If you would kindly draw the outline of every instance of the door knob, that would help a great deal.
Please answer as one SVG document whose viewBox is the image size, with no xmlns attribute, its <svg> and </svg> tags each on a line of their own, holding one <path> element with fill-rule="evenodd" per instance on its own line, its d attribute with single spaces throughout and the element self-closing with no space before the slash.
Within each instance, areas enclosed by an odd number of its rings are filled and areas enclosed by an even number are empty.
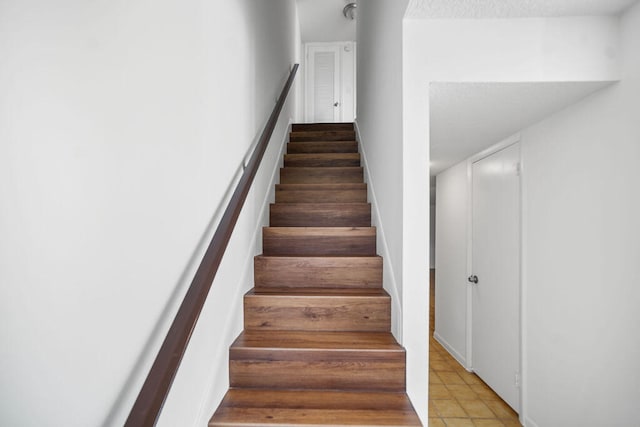
<svg viewBox="0 0 640 427">
<path fill-rule="evenodd" d="M 468 281 L 471 283 L 477 284 L 478 282 L 478 277 L 475 275 L 473 275 L 468 277 Z"/>
<path fill-rule="evenodd" d="M 339 102 L 335 102 L 333 105 L 335 106 L 333 107 L 338 107 L 339 106 Z"/>
</svg>

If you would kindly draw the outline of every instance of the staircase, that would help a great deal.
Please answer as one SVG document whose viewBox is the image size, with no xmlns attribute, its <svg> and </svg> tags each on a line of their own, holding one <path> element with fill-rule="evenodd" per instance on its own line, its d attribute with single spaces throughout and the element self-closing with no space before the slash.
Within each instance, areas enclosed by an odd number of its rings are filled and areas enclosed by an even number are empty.
<svg viewBox="0 0 640 427">
<path fill-rule="evenodd" d="M 336 124 L 297 124 L 293 126 L 275 194 L 275 203 L 270 206 L 270 226 L 263 229 L 263 254 L 255 257 L 255 286 L 244 298 L 244 331 L 230 347 L 230 388 L 208 426 L 420 426 L 420 422 L 405 392 L 405 351 L 390 333 L 391 299 L 382 287 L 382 258 L 376 255 L 376 230 L 371 225 L 371 207 L 368 202 L 353 124 Z"/>
</svg>

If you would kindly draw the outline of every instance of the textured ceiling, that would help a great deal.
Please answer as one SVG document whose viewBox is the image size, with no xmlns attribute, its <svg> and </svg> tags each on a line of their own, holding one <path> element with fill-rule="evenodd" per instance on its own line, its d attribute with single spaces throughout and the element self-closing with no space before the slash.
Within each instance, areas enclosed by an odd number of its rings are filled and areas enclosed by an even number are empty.
<svg viewBox="0 0 640 427">
<path fill-rule="evenodd" d="M 303 43 L 310 42 L 356 41 L 356 20 L 348 20 L 343 16 L 342 11 L 345 5 L 356 0 L 297 0 L 298 9 L 301 31 L 301 36 Z"/>
<path fill-rule="evenodd" d="M 410 0 L 406 15 L 409 18 L 435 19 L 440 18 L 507 18 L 530 17 L 575 16 L 602 15 L 614 15 L 622 12 L 631 5 L 637 2 L 637 0 Z"/>
<path fill-rule="evenodd" d="M 566 107 L 586 96 L 612 83 L 610 82 L 537 82 L 533 83 L 432 83 L 430 87 L 431 159 L 431 175 L 434 175 Z"/>
</svg>

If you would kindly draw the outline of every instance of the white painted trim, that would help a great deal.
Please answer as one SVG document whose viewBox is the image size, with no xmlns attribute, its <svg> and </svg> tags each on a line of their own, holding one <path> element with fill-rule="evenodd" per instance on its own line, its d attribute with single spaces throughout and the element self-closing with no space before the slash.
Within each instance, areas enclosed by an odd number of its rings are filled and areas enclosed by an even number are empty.
<svg viewBox="0 0 640 427">
<path fill-rule="evenodd" d="M 254 256 L 258 254 L 254 244 L 254 251 L 249 253 L 243 265 L 243 273 L 235 287 L 237 291 L 232 302 L 232 307 L 223 328 L 218 329 L 225 339 L 220 342 L 232 343 L 238 335 L 237 329 L 231 324 L 231 320 L 239 315 L 243 309 L 243 296 L 248 291 L 247 286 L 252 287 L 248 279 L 252 271 Z M 207 391 L 202 397 L 194 427 L 206 425 L 213 414 L 210 404 L 214 391 L 223 379 L 217 378 L 218 368 L 215 363 L 212 363 L 207 382 L 210 386 Z M 260 206 L 260 211 L 264 213 L 268 212 L 276 182 L 279 178 L 279 170 L 282 166 L 288 138 L 292 128 L 293 119 L 289 118 L 287 129 L 282 137 L 277 157 L 278 161 L 274 163 L 269 184 L 266 193 Z M 260 215 L 252 234 L 252 241 L 256 243 L 264 225 L 262 219 L 265 215 Z M 213 359 L 223 361 L 228 364 L 229 346 L 222 346 L 219 350 L 219 357 Z M 215 402 L 214 409 L 220 404 L 221 399 Z M 224 380 L 228 383 L 228 375 Z"/>
<path fill-rule="evenodd" d="M 472 162 L 468 161 L 466 166 L 467 168 L 467 222 L 466 226 L 467 234 L 467 266 L 466 277 L 473 275 L 473 266 L 470 254 L 472 251 L 472 221 L 473 223 L 472 208 L 473 199 L 472 196 Z M 472 308 L 473 306 L 472 301 L 473 289 L 471 283 L 467 282 L 466 287 L 466 330 L 465 334 L 466 342 L 466 363 L 465 368 L 472 372 L 473 370 L 472 332 Z"/>
<path fill-rule="evenodd" d="M 495 153 L 516 143 L 520 142 L 521 138 L 521 133 L 516 133 L 493 145 L 485 149 L 474 155 L 470 156 L 467 160 L 468 163 L 474 163 L 483 159 Z"/>
<path fill-rule="evenodd" d="M 393 266 L 390 262 L 391 258 L 381 217 L 375 192 L 375 188 L 371 174 L 370 174 L 367 160 L 366 151 L 362 142 L 357 122 L 354 122 L 354 127 L 365 173 L 369 200 L 371 204 L 374 215 L 372 215 L 372 225 L 375 226 L 381 243 L 377 249 L 380 253 L 383 259 L 383 268 L 388 269 L 391 282 L 383 282 L 384 288 L 391 294 L 392 306 L 392 331 L 396 339 L 402 343 L 402 306 L 394 271 Z"/>
<path fill-rule="evenodd" d="M 357 42 L 353 40 L 352 44 L 353 52 L 354 59 L 353 57 L 353 73 L 352 77 L 353 87 L 353 120 L 355 124 L 357 116 L 357 57 Z M 344 121 L 344 109 L 342 109 L 342 115 Z"/>
<path fill-rule="evenodd" d="M 465 357 L 451 346 L 438 332 L 434 332 L 434 338 L 438 343 L 444 347 L 446 351 L 464 367 L 467 371 L 472 372 L 467 366 L 465 359 Z"/>
<path fill-rule="evenodd" d="M 520 194 L 521 198 L 520 209 L 521 232 L 520 263 L 520 326 L 521 330 L 520 341 L 520 375 L 521 379 L 520 390 L 520 409 L 519 418 L 521 423 L 526 426 L 538 426 L 532 420 L 527 421 L 528 413 L 528 395 L 527 391 L 528 377 L 526 349 L 527 349 L 526 321 L 527 317 L 526 293 L 528 288 L 526 277 L 527 260 L 526 251 L 528 239 L 528 234 L 524 225 L 528 223 L 528 217 L 527 194 L 525 182 L 527 178 L 524 151 L 524 143 L 520 139 L 520 171 L 521 175 L 520 184 Z"/>
</svg>

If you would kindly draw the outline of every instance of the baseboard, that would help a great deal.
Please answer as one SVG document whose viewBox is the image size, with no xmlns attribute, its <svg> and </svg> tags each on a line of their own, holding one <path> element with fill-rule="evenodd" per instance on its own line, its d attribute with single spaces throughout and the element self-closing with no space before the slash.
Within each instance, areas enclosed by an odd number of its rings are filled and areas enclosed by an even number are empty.
<svg viewBox="0 0 640 427">
<path fill-rule="evenodd" d="M 400 296 L 395 278 L 394 269 L 390 261 L 391 257 L 385 234 L 384 228 L 382 224 L 375 191 L 375 186 L 369 170 L 365 148 L 362 142 L 358 124 L 354 121 L 354 127 L 365 174 L 365 178 L 367 185 L 369 200 L 372 207 L 372 225 L 376 227 L 379 240 L 378 250 L 383 259 L 383 273 L 385 273 L 383 282 L 385 290 L 391 295 L 392 303 L 392 332 L 398 341 L 402 343 L 402 308 Z"/>
<path fill-rule="evenodd" d="M 465 357 L 464 357 L 452 346 L 436 331 L 434 334 L 434 338 L 439 344 L 443 346 L 447 352 L 463 366 L 467 371 L 472 372 L 472 371 L 468 365 Z"/>
<path fill-rule="evenodd" d="M 195 426 L 207 425 L 213 413 L 222 400 L 229 385 L 228 375 L 224 378 L 219 378 L 229 371 L 212 363 L 207 382 L 210 386 L 203 398 L 199 408 Z M 249 253 L 242 268 L 243 273 L 236 285 L 237 292 L 233 301 L 227 320 L 219 333 L 224 336 L 224 342 L 231 344 L 241 331 L 242 327 L 234 329 L 232 319 L 243 315 L 243 295 L 253 286 L 248 279 L 252 276 L 254 257 L 258 252 L 254 245 L 254 251 Z M 280 148 L 273 166 L 268 187 L 258 211 L 263 213 L 257 219 L 255 228 L 252 233 L 252 242 L 258 242 L 264 225 L 263 218 L 268 217 L 268 211 L 275 189 L 275 184 L 279 177 L 278 173 L 283 161 L 285 151 L 293 121 L 289 119 L 288 125 L 280 143 Z M 228 356 L 229 346 L 221 346 L 219 356 L 213 360 L 221 360 L 228 365 Z M 224 391 L 220 393 L 221 388 L 220 384 L 224 384 Z M 222 370 L 223 375 L 219 375 Z"/>
</svg>

